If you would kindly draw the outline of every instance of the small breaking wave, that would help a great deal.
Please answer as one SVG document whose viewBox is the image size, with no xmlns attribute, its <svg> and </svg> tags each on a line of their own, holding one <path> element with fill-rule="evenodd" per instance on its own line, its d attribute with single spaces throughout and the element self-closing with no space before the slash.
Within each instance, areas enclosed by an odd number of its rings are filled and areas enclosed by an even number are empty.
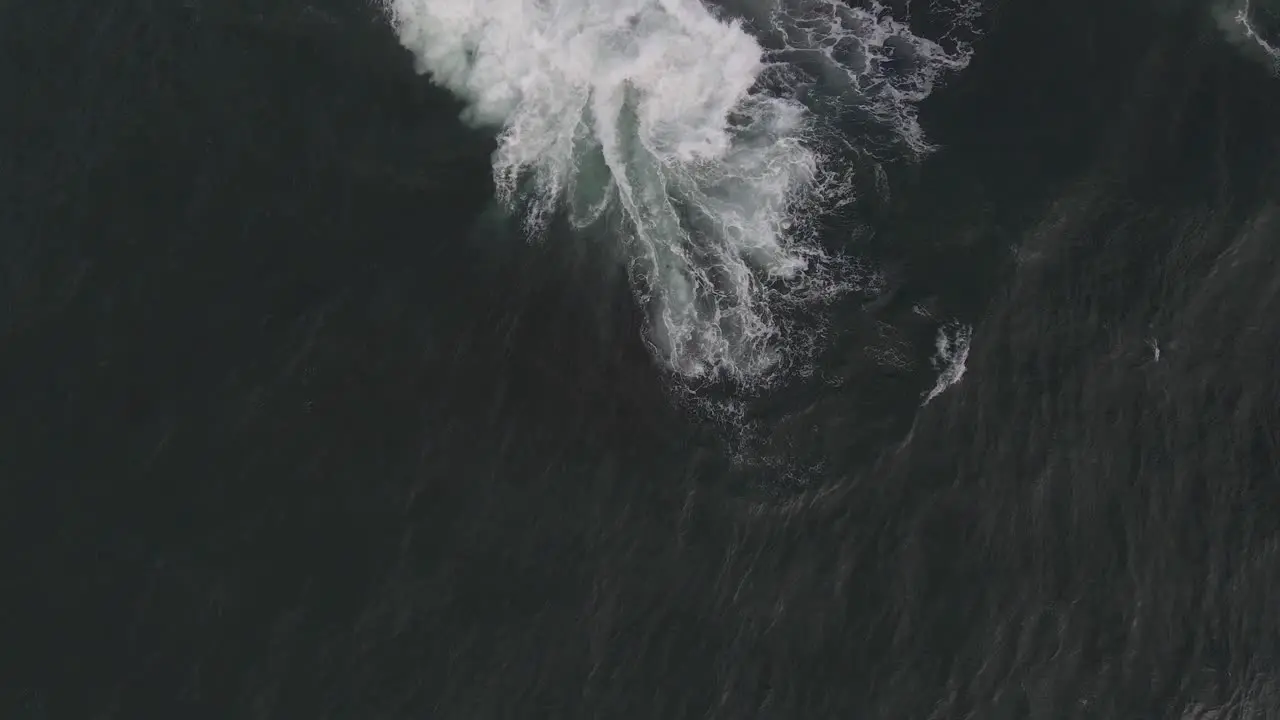
<svg viewBox="0 0 1280 720">
<path fill-rule="evenodd" d="M 1273 31 L 1280 29 L 1280 4 L 1266 9 L 1259 0 L 1232 0 L 1217 5 L 1214 10 L 1215 19 L 1228 40 L 1240 47 L 1246 52 L 1269 64 L 1273 73 L 1280 77 L 1280 42 L 1266 26 Z"/>
<path fill-rule="evenodd" d="M 925 394 L 921 406 L 925 405 L 937 397 L 948 388 L 959 382 L 965 373 L 972 335 L 972 327 L 953 321 L 939 328 L 936 341 L 936 353 L 932 359 L 932 363 L 938 374 L 934 387 Z"/>
</svg>

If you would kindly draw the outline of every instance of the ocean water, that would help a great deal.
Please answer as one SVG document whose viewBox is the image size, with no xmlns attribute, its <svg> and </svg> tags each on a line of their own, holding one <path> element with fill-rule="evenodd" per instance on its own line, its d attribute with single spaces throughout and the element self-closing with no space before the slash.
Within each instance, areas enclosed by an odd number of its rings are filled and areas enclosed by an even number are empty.
<svg viewBox="0 0 1280 720">
<path fill-rule="evenodd" d="M 1265 0 L 912 0 L 389 0 L 379 3 L 122 0 L 109 3 L 0 5 L 0 261 L 0 499 L 8 589 L 0 618 L 0 717 L 9 718 L 1148 718 L 1280 717 L 1280 322 L 1280 6 Z"/>
</svg>

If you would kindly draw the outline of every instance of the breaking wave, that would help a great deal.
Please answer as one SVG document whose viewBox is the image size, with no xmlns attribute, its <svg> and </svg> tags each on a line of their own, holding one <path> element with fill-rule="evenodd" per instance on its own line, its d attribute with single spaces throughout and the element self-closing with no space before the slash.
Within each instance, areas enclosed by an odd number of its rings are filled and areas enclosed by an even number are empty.
<svg viewBox="0 0 1280 720">
<path fill-rule="evenodd" d="M 684 378 L 727 378 L 750 386 L 776 377 L 808 345 L 787 320 L 799 309 L 828 301 L 862 282 L 855 267 L 818 243 L 818 220 L 853 198 L 848 138 L 840 138 L 831 119 L 857 112 L 886 129 L 913 154 L 931 150 L 916 120 L 914 104 L 929 94 L 940 74 L 965 67 L 970 51 L 962 41 L 944 45 L 918 37 L 879 0 L 852 6 L 833 0 L 755 0 L 742 7 L 711 7 L 692 0 L 384 0 L 400 40 L 415 56 L 419 70 L 466 101 L 465 121 L 498 131 L 493 168 L 498 197 L 537 237 L 553 217 L 563 216 L 577 229 L 598 228 L 618 237 L 635 293 L 647 311 L 646 337 L 658 360 Z M 976 5 L 959 3 L 951 14 L 958 28 L 974 14 Z"/>
</svg>

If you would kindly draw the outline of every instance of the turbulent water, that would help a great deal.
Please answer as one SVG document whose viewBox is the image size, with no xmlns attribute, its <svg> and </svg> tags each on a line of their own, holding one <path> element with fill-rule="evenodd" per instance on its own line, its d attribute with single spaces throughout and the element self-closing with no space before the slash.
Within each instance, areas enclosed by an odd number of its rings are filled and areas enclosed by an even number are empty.
<svg viewBox="0 0 1280 720">
<path fill-rule="evenodd" d="M 862 8 L 838 1 L 761 3 L 737 9 L 742 16 L 692 0 L 632 0 L 601 4 L 580 0 L 391 0 L 387 7 L 402 43 L 415 54 L 419 68 L 467 101 L 466 120 L 500 130 L 493 172 L 500 201 L 522 209 L 529 232 L 540 234 L 553 214 L 563 210 L 574 227 L 600 230 L 602 242 L 616 243 L 648 315 L 648 338 L 664 364 L 687 377 L 719 374 L 749 383 L 771 375 L 794 348 L 808 345 L 788 335 L 784 318 L 790 306 L 818 304 L 865 280 L 822 248 L 814 234 L 817 221 L 851 199 L 848 163 L 860 159 L 841 152 L 827 114 L 852 105 L 889 127 L 915 153 L 929 150 L 912 105 L 927 97 L 941 71 L 963 69 L 971 51 L 963 42 L 950 52 L 916 34 L 879 1 Z M 966 22 L 974 8 L 964 5 L 955 15 Z"/>
<path fill-rule="evenodd" d="M 545 718 L 1254 720 L 1280 716 L 1280 130 L 1280 5 L 1274 0 L 394 0 L 374 4 L 334 0 L 0 3 L 0 473 L 0 555 L 9 581 L 0 618 L 0 719 L 330 718 L 359 720 Z"/>
</svg>

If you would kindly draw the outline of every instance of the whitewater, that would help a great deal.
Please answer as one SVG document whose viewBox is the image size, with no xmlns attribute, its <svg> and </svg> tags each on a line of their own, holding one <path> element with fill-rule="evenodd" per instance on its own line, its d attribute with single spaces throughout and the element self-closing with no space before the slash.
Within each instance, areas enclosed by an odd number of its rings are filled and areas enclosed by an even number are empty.
<svg viewBox="0 0 1280 720">
<path fill-rule="evenodd" d="M 791 319 L 867 281 L 841 247 L 819 241 L 819 220 L 854 198 L 859 145 L 836 129 L 850 113 L 887 128 L 908 156 L 931 151 L 916 117 L 915 105 L 930 93 L 942 74 L 965 68 L 971 52 L 962 40 L 944 44 L 913 34 L 899 2 L 898 17 L 879 1 L 851 5 L 833 0 L 756 0 L 738 7 L 712 7 L 693 0 L 386 0 L 386 9 L 403 45 L 413 52 L 419 71 L 466 102 L 465 122 L 495 129 L 498 143 L 492 159 L 497 199 L 520 217 L 531 238 L 542 237 L 553 218 L 564 217 L 578 232 L 610 241 L 628 270 L 635 296 L 646 310 L 645 338 L 662 366 L 685 379 L 727 378 L 744 385 L 759 385 L 779 376 L 813 345 L 821 323 L 798 324 Z M 975 16 L 975 3 L 955 3 L 953 31 Z"/>
</svg>

